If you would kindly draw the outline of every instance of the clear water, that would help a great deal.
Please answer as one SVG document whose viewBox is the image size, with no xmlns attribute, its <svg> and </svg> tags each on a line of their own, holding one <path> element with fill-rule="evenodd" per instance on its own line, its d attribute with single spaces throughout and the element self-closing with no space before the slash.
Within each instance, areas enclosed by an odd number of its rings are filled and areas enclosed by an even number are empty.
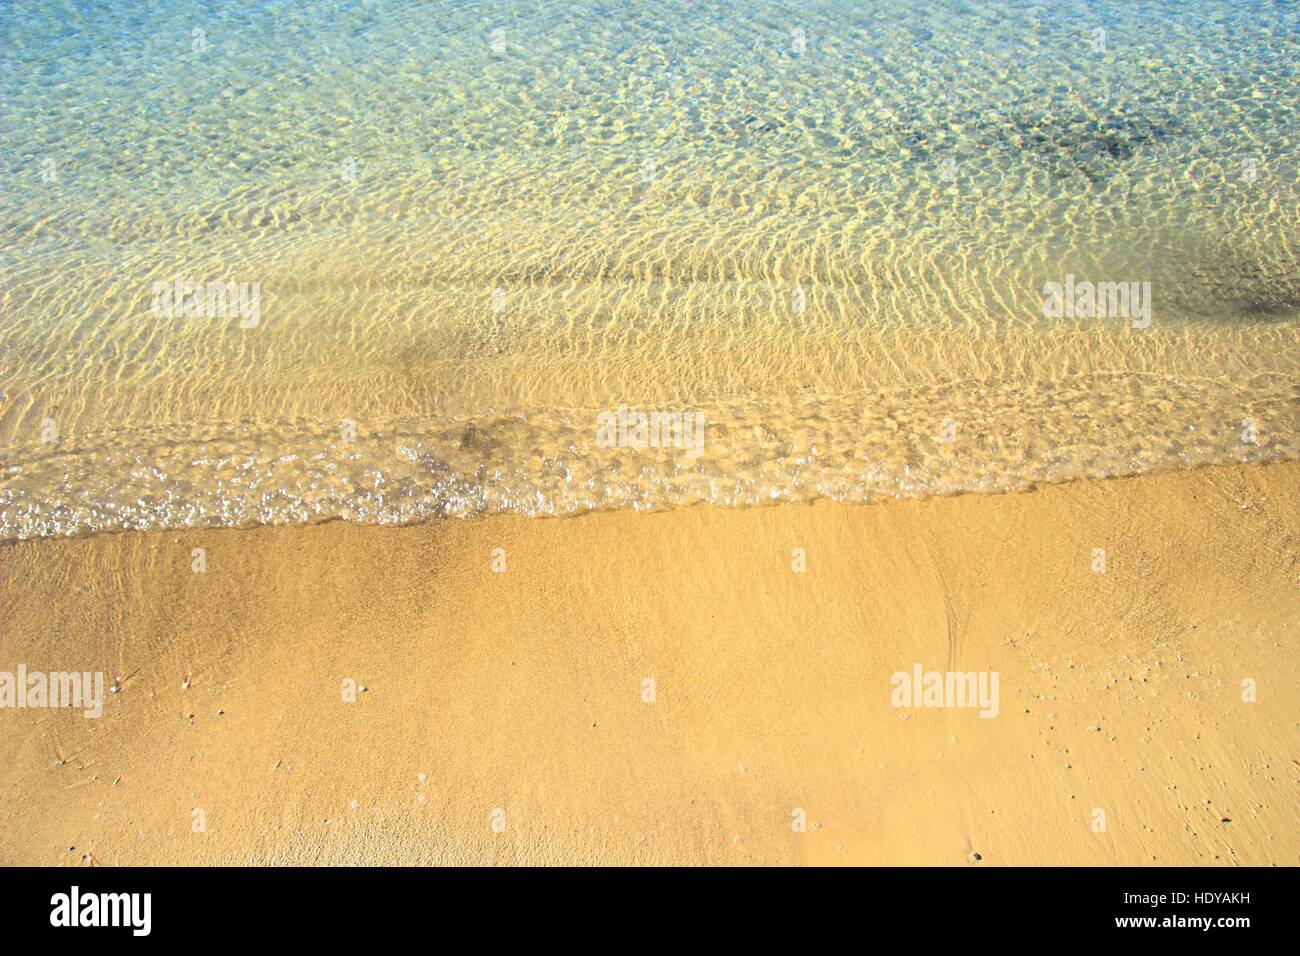
<svg viewBox="0 0 1300 956">
<path fill-rule="evenodd" d="M 0 538 L 341 518 L 391 523 L 495 511 L 563 515 L 593 509 L 1016 490 L 1043 481 L 1300 456 L 1300 236 L 1300 12 L 1294 2 L 887 2 L 712 3 L 116 2 L 96 4 L 14 0 L 0 10 Z M 598 415 L 618 409 L 702 412 L 707 423 L 702 449 L 609 447 L 598 440 Z M 1121 316 L 1045 315 L 1044 286 L 1075 281 L 1150 283 L 1150 325 Z M 258 283 L 258 314 L 156 309 L 156 285 L 189 281 Z"/>
</svg>

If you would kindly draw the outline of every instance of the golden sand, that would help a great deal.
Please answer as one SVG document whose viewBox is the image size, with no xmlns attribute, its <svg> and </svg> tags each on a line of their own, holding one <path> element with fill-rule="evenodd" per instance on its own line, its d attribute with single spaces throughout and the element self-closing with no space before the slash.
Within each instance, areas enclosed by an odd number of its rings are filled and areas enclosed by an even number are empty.
<svg viewBox="0 0 1300 956">
<path fill-rule="evenodd" d="M 1297 645 L 1300 464 L 1226 466 L 1153 476 L 1048 486 L 1033 492 L 854 505 L 822 504 L 534 519 L 503 516 L 388 528 L 347 524 L 112 535 L 11 544 L 0 551 L 0 669 L 103 669 L 118 686 L 98 721 L 67 710 L 0 710 L 0 862 L 51 865 L 178 863 L 1196 864 L 1295 865 L 1300 857 L 1296 796 Z M 988 720 L 969 708 L 894 708 L 890 675 L 924 669 L 999 673 L 1000 713 Z M 206 571 L 195 573 L 193 548 L 205 549 Z M 806 553 L 806 571 L 794 572 L 794 548 Z"/>
</svg>

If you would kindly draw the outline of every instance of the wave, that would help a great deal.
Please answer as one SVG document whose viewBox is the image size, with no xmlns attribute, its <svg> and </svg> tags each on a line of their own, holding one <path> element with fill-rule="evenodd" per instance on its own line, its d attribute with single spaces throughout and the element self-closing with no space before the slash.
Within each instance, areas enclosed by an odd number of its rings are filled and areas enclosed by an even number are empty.
<svg viewBox="0 0 1300 956">
<path fill-rule="evenodd" d="M 0 539 L 7 541 L 117 531 L 288 524 L 334 519 L 388 525 L 499 513 L 556 517 L 606 509 L 653 510 L 702 503 L 734 507 L 822 499 L 858 502 L 975 492 L 1008 492 L 1071 479 L 1121 476 L 1228 462 L 1268 462 L 1300 458 L 1300 398 L 1295 385 L 1280 389 L 1257 382 L 1173 379 L 1159 375 L 1116 374 L 1010 387 L 1004 382 L 964 382 L 825 395 L 809 387 L 751 399 L 667 408 L 592 408 L 426 420 L 406 418 L 377 422 L 246 422 L 110 431 L 12 448 L 0 476 Z M 698 416 L 703 428 L 697 445 L 669 417 L 640 432 L 636 413 Z"/>
</svg>

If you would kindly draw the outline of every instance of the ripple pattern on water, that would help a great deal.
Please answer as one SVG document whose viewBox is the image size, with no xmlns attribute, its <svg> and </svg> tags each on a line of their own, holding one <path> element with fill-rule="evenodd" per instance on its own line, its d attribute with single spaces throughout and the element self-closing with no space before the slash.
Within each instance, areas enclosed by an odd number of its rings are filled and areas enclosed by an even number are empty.
<svg viewBox="0 0 1300 956">
<path fill-rule="evenodd" d="M 602 508 L 1010 490 L 1045 481 L 1227 461 L 1295 458 L 1300 358 L 1300 83 L 1300 16 L 1294 4 L 1265 2 L 845 2 L 340 2 L 150 0 L 96 4 L 14 0 L 0 28 L 0 538 L 337 517 L 388 522 L 499 510 L 552 515 Z M 700 457 L 594 446 L 594 415 L 617 406 L 705 413 L 708 441 Z M 1150 283 L 1153 321 L 1044 315 L 1044 284 L 1065 280 Z M 157 311 L 156 289 L 176 281 L 258 284 L 259 316 Z M 356 422 L 357 441 L 338 441 L 341 422 Z M 957 441 L 935 442 L 952 421 Z"/>
</svg>

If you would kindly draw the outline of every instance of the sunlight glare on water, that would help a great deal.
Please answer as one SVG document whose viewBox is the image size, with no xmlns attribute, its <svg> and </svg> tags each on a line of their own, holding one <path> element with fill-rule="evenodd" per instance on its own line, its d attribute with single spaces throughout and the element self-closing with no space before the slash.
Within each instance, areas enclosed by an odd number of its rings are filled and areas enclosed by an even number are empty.
<svg viewBox="0 0 1300 956">
<path fill-rule="evenodd" d="M 63 2 L 16 0 L 0 20 L 0 539 L 124 529 L 289 522 L 334 517 L 389 523 L 500 511 L 558 516 L 598 508 L 887 497 L 1021 489 L 1038 482 L 1300 456 L 1300 273 L 1297 269 L 1300 11 L 1290 2 L 931 2 L 529 3 Z M 701 449 L 609 447 L 598 440 L 598 415 L 620 409 L 702 413 L 707 426 Z M 1131 283 L 1149 291 L 1147 316 L 1046 308 L 1046 283 Z M 169 309 L 178 281 L 231 292 Z"/>
</svg>

